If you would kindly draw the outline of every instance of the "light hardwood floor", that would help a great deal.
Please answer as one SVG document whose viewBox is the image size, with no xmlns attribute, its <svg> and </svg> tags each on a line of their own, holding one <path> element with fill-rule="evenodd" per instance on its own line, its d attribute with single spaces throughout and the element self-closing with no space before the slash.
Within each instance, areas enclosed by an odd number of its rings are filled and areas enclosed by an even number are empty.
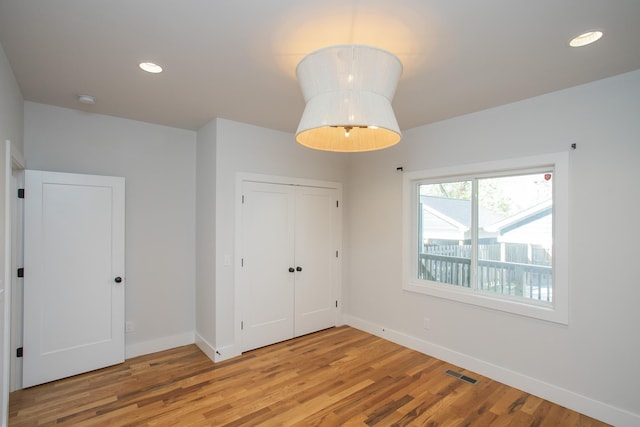
<svg viewBox="0 0 640 427">
<path fill-rule="evenodd" d="M 215 365 L 194 345 L 130 359 L 123 364 L 11 393 L 9 426 L 66 425 L 97 426 L 200 426 L 311 425 L 334 426 L 350 425 L 501 426 L 602 426 L 606 424 L 455 366 L 349 327 L 338 327 L 245 353 L 233 359 Z M 478 380 L 475 385 L 445 374 L 446 370 L 453 370 Z"/>
</svg>

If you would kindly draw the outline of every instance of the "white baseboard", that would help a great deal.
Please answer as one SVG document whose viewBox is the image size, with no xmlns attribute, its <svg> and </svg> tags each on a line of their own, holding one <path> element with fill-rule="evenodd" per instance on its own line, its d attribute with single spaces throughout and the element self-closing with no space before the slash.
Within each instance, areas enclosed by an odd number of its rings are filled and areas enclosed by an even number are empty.
<svg viewBox="0 0 640 427">
<path fill-rule="evenodd" d="M 241 352 L 237 351 L 237 346 L 233 345 L 228 345 L 230 346 L 226 346 L 218 348 L 216 352 L 214 362 L 219 362 L 233 358 L 241 355 Z"/>
<path fill-rule="evenodd" d="M 201 336 L 196 332 L 195 340 L 195 344 L 215 363 L 223 361 L 240 355 L 240 353 L 236 351 L 236 346 L 233 345 L 221 347 L 217 349 Z"/>
<path fill-rule="evenodd" d="M 579 394 L 574 392 L 501 367 L 450 349 L 364 320 L 356 317 L 345 315 L 344 319 L 346 324 L 392 342 L 467 369 L 505 384 L 555 403 L 604 422 L 620 427 L 640 426 L 640 415 L 610 405 Z"/>
<path fill-rule="evenodd" d="M 159 339 L 150 340 L 137 343 L 126 344 L 125 349 L 125 357 L 126 359 L 170 349 L 195 343 L 194 332 L 180 334 L 158 338 Z"/>
<path fill-rule="evenodd" d="M 216 355 L 215 352 L 215 348 L 206 340 L 202 336 L 196 332 L 195 335 L 195 343 L 204 354 L 208 356 L 208 358 L 215 362 Z"/>
</svg>

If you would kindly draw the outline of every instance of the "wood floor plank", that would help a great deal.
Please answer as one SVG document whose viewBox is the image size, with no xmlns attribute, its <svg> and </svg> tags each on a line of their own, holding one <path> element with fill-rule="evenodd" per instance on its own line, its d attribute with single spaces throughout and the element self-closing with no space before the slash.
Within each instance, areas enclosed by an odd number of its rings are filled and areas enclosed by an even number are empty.
<svg viewBox="0 0 640 427">
<path fill-rule="evenodd" d="M 602 427 L 606 424 L 458 367 L 349 327 L 338 327 L 251 351 L 233 359 L 214 364 L 194 345 L 130 359 L 122 364 L 16 392 L 10 395 L 9 425 L 13 427 L 34 426 L 203 426 L 281 426 L 292 425 L 315 426 L 543 426 L 572 425 Z M 470 384 L 444 373 L 449 369 L 477 379 L 478 383 Z"/>
</svg>

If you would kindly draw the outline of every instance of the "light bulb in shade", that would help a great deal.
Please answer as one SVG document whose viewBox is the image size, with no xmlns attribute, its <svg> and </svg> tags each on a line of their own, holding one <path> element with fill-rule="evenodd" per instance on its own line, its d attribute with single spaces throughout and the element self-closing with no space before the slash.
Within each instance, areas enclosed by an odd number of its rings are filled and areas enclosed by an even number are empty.
<svg viewBox="0 0 640 427">
<path fill-rule="evenodd" d="M 572 39 L 569 44 L 572 47 L 580 47 L 588 45 L 600 39 L 604 34 L 600 31 L 590 31 L 585 33 L 584 33 L 577 36 Z"/>
<path fill-rule="evenodd" d="M 160 65 L 150 62 L 141 62 L 139 65 L 140 68 L 145 71 L 151 73 L 155 74 L 160 73 L 164 70 L 163 69 Z"/>
</svg>

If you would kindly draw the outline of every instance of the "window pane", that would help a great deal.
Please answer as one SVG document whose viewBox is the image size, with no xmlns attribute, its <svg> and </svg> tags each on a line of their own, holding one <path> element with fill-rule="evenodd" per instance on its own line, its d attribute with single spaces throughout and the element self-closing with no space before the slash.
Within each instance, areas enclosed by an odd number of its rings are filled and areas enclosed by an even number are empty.
<svg viewBox="0 0 640 427">
<path fill-rule="evenodd" d="M 419 279 L 466 287 L 470 287 L 471 255 L 471 222 L 472 216 L 471 201 L 472 181 L 467 181 L 419 185 L 418 246 L 418 269 L 417 274 Z"/>
<path fill-rule="evenodd" d="M 549 171 L 542 173 L 483 179 L 478 179 L 478 249 L 477 288 L 482 291 L 551 302 L 552 298 L 552 180 L 553 174 Z"/>
</svg>

